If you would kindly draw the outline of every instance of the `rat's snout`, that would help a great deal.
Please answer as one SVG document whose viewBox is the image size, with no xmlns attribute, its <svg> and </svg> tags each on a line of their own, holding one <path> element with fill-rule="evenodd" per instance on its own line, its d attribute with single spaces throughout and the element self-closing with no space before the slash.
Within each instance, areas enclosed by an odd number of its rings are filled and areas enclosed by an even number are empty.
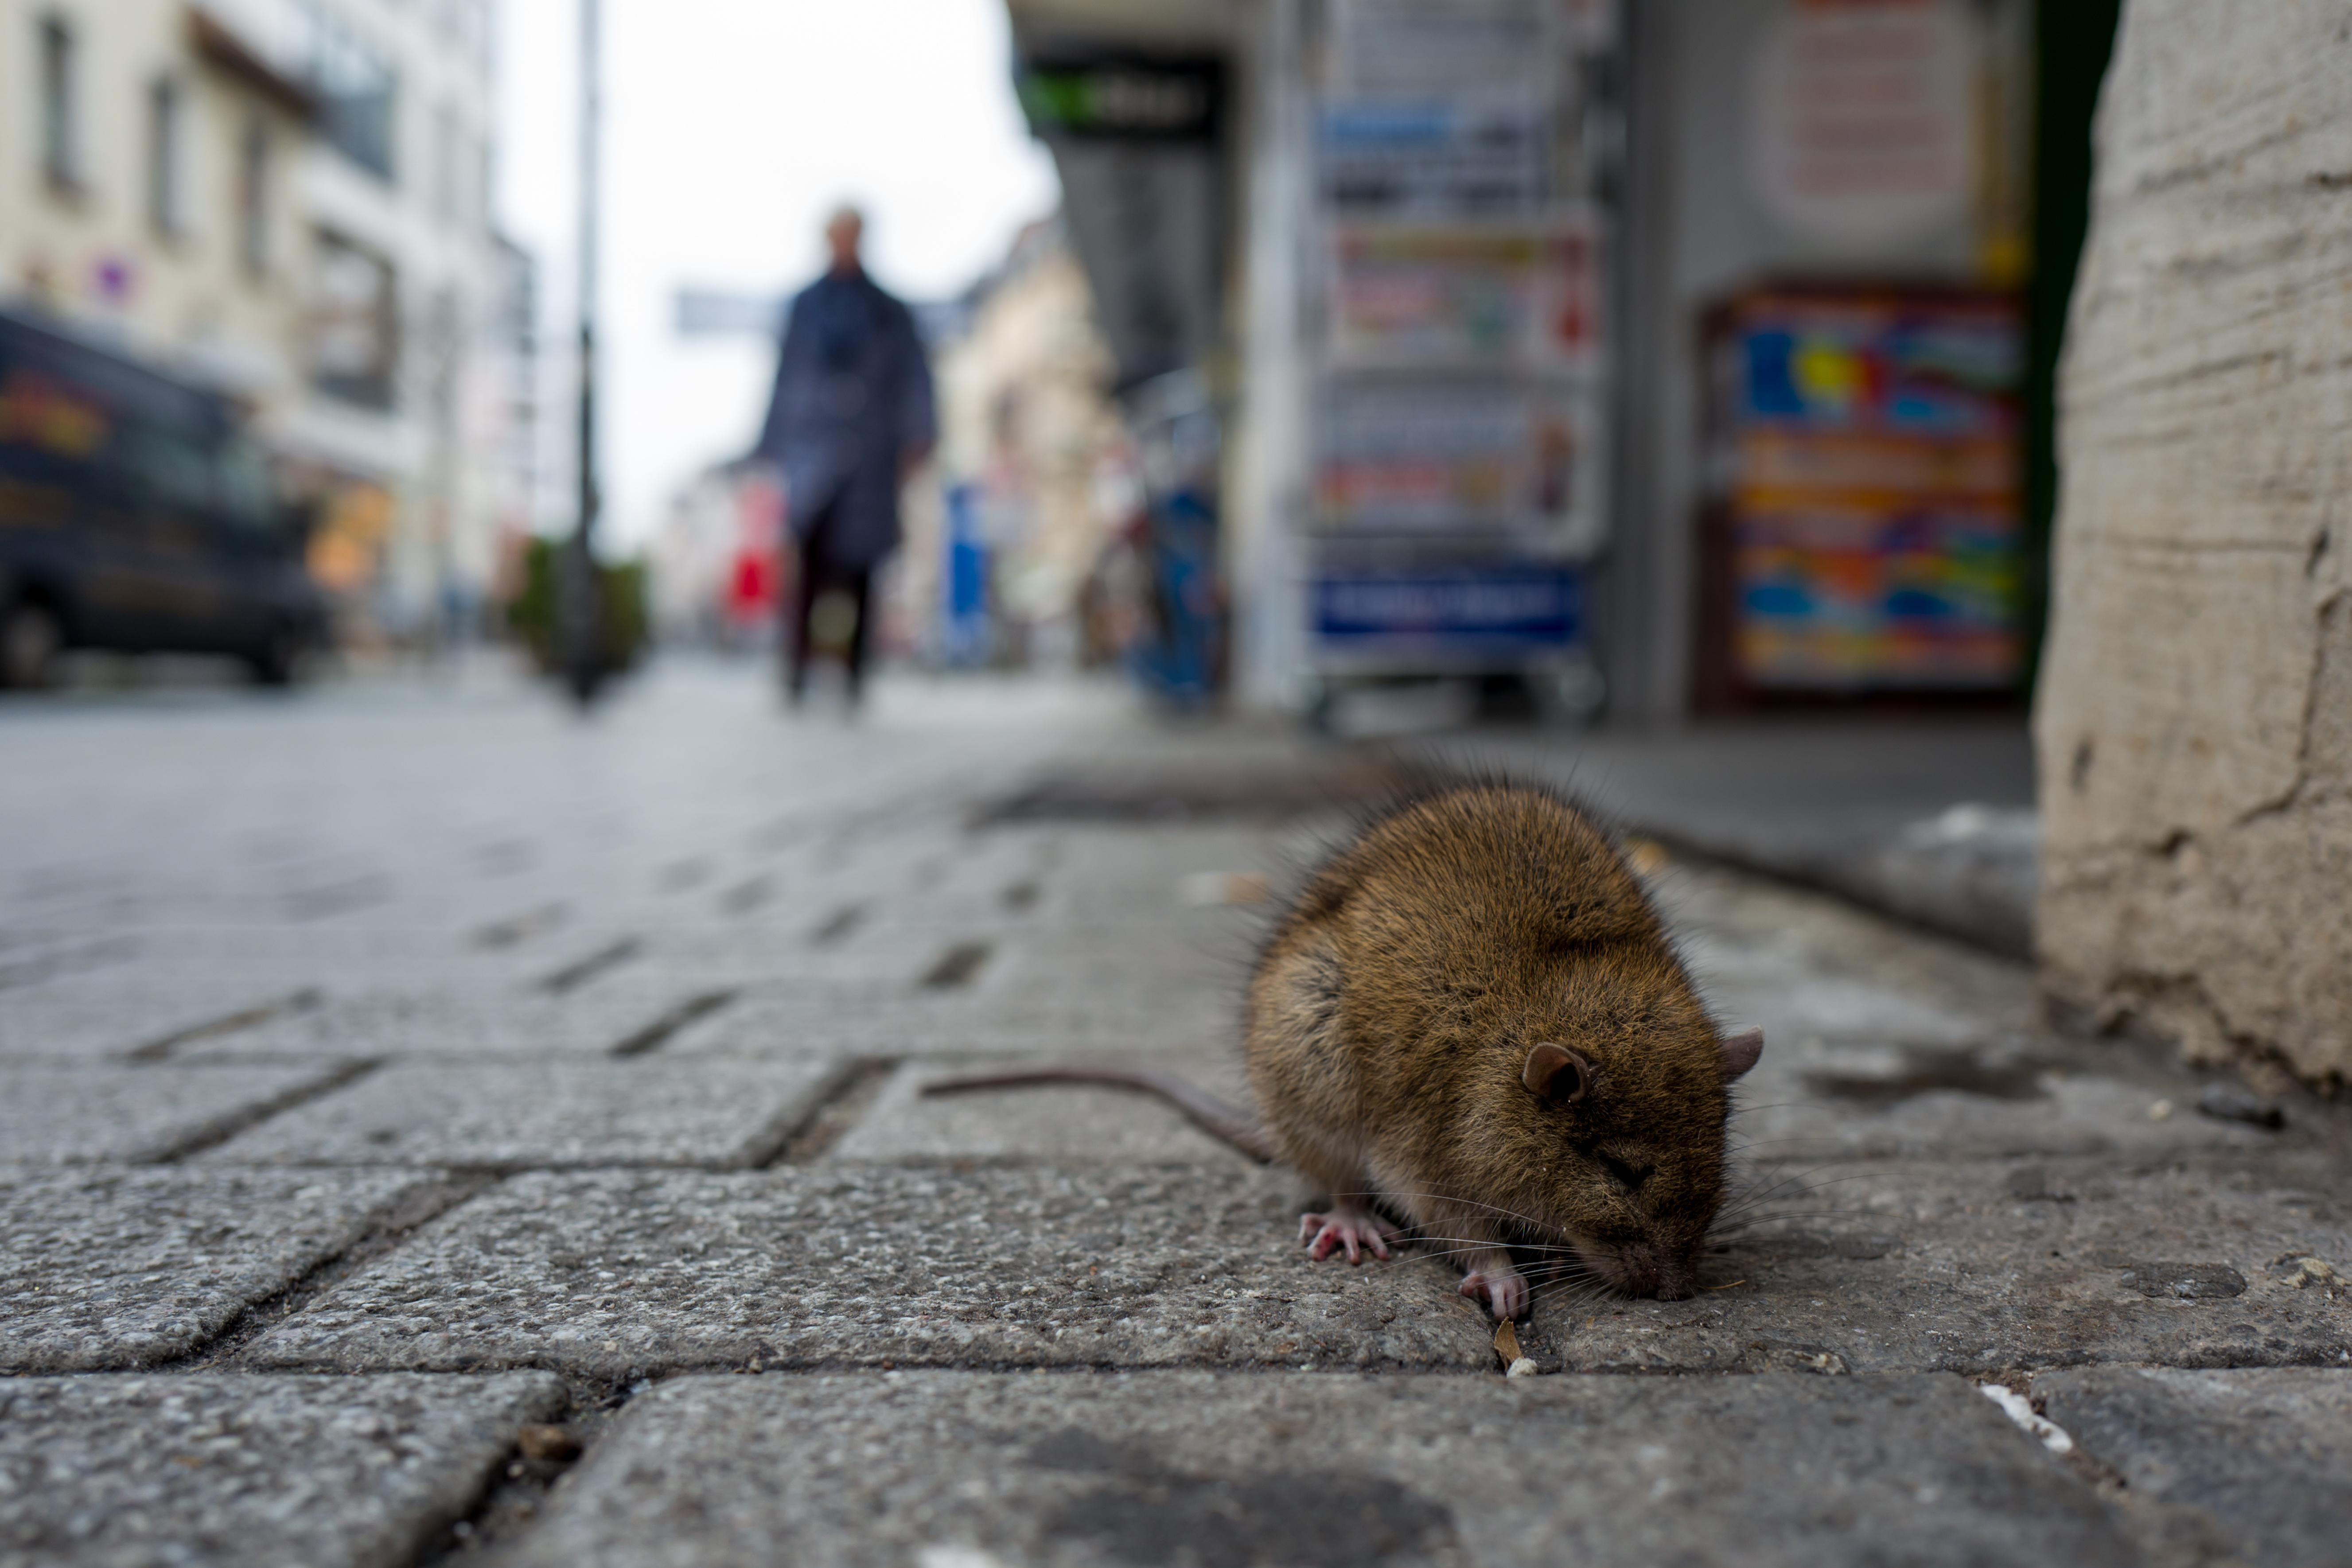
<svg viewBox="0 0 2352 1568">
<path fill-rule="evenodd" d="M 1671 1300 L 1687 1299 L 1696 1293 L 1696 1271 L 1687 1260 L 1669 1256 L 1647 1244 L 1635 1244 L 1620 1248 L 1611 1262 L 1614 1267 L 1605 1271 L 1614 1276 L 1610 1281 L 1627 1295 Z"/>
</svg>

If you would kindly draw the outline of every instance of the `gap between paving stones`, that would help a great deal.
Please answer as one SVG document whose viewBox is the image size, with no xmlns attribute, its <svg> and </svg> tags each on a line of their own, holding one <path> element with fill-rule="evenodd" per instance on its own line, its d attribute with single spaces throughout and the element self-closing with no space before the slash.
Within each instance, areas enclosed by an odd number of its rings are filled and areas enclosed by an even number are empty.
<svg viewBox="0 0 2352 1568">
<path fill-rule="evenodd" d="M 313 1009 L 322 1003 L 323 994 L 314 988 L 305 988 L 284 996 L 168 1033 L 122 1054 L 121 1060 L 132 1063 L 161 1062 L 181 1047 L 249 1030 L 280 1018 Z"/>
<path fill-rule="evenodd" d="M 404 1192 L 389 1205 L 368 1218 L 359 1235 L 347 1246 L 321 1258 L 278 1291 L 247 1303 L 213 1337 L 181 1355 L 144 1370 L 160 1374 L 244 1370 L 233 1364 L 244 1348 L 351 1275 L 399 1247 L 416 1229 L 448 1214 L 499 1184 L 504 1174 L 496 1172 L 451 1170 Z"/>
<path fill-rule="evenodd" d="M 185 1163 L 270 1120 L 362 1080 L 383 1066 L 381 1059 L 362 1059 L 333 1067 L 310 1081 L 212 1121 L 164 1151 L 132 1163 L 177 1164 Z"/>
<path fill-rule="evenodd" d="M 634 960 L 643 949 L 642 939 L 631 936 L 619 939 L 551 973 L 538 982 L 538 988 L 551 995 L 564 995 Z"/>
<path fill-rule="evenodd" d="M 465 1512 L 433 1533 L 413 1560 L 413 1568 L 440 1568 L 451 1563 L 478 1563 L 520 1542 L 537 1524 L 553 1491 L 601 1442 L 613 1423 L 634 1397 L 631 1384 L 594 1385 L 560 1376 L 561 1403 L 549 1409 L 536 1429 L 525 1428 L 486 1473 L 481 1486 Z"/>
<path fill-rule="evenodd" d="M 296 1063 L 157 1064 L 136 1067 L 55 1061 L 0 1062 L 0 1163 L 24 1165 L 149 1165 L 174 1163 L 175 1156 L 266 1115 L 271 1107 L 327 1087 L 352 1058 L 328 1058 Z"/>
<path fill-rule="evenodd" d="M 771 1155 L 753 1168 L 761 1169 L 810 1164 L 827 1153 L 861 1122 L 902 1062 L 898 1058 L 853 1058 L 843 1063 L 834 1081 L 818 1094 L 812 1111 L 778 1144 Z"/>
<path fill-rule="evenodd" d="M 739 986 L 698 993 L 609 1047 L 607 1054 L 618 1058 L 635 1057 L 653 1052 L 677 1034 L 698 1021 L 730 1005 L 741 993 Z"/>
</svg>

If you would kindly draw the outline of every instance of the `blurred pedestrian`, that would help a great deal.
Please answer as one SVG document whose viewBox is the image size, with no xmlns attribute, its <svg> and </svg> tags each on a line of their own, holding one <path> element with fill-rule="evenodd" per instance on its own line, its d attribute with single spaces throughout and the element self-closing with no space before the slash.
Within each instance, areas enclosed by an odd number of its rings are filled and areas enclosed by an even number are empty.
<svg viewBox="0 0 2352 1568">
<path fill-rule="evenodd" d="M 899 492 L 905 478 L 928 457 L 937 433 L 931 374 L 909 310 L 869 279 L 859 260 L 864 218 L 854 206 L 834 212 L 824 231 L 831 262 L 825 274 L 793 299 L 783 331 L 772 397 L 757 451 L 783 473 L 789 530 L 800 567 L 785 604 L 786 694 L 796 706 L 803 695 L 814 642 L 838 652 L 845 667 L 848 699 L 856 706 L 872 639 L 870 590 L 875 571 L 900 541 Z"/>
</svg>

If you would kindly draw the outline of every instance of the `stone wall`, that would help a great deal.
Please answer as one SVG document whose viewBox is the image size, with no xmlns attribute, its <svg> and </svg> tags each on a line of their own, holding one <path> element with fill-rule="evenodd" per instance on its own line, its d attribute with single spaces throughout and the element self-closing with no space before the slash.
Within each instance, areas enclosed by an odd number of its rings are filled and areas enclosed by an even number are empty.
<svg viewBox="0 0 2352 1568">
<path fill-rule="evenodd" d="M 2060 491 L 2052 622 L 2035 716 L 2044 835 L 2037 942 L 2048 992 L 2106 1026 L 2178 1041 L 2195 1060 L 2270 1061 L 2328 1089 L 2352 1074 L 2352 0 L 2270 0 L 2233 6 L 2200 0 L 2128 0 L 2101 110 L 2094 213 L 2061 375 Z"/>
</svg>

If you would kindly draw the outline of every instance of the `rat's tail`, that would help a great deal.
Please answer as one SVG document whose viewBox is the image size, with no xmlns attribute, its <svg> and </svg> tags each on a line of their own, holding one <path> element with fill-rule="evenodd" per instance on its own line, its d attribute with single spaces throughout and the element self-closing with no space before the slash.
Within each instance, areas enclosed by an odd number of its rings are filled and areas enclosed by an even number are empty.
<svg viewBox="0 0 2352 1568">
<path fill-rule="evenodd" d="M 926 1096 L 1029 1086 L 1078 1084 L 1120 1087 L 1149 1094 L 1169 1104 L 1202 1131 L 1261 1163 L 1275 1163 L 1281 1157 L 1267 1132 L 1255 1116 L 1172 1075 L 1152 1069 L 1107 1066 L 1063 1066 L 959 1079 L 928 1084 L 921 1091 Z"/>
</svg>

